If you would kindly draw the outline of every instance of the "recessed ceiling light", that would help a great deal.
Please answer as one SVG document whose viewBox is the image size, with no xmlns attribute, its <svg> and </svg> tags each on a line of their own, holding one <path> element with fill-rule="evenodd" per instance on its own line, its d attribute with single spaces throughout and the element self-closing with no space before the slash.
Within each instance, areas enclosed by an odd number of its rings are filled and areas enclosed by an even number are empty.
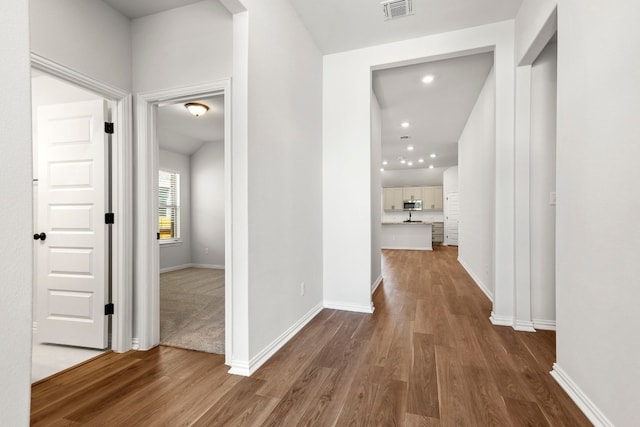
<svg viewBox="0 0 640 427">
<path fill-rule="evenodd" d="M 388 163 L 385 159 L 382 163 L 383 165 L 387 165 Z"/>
<path fill-rule="evenodd" d="M 434 165 L 429 165 L 429 169 L 433 169 L 434 167 Z"/>
<path fill-rule="evenodd" d="M 434 76 L 432 75 L 427 75 L 423 77 L 422 80 L 423 83 L 430 83 L 434 81 Z"/>
<path fill-rule="evenodd" d="M 410 123 L 408 122 L 405 122 L 401 123 L 401 126 L 404 128 L 408 128 L 410 125 Z"/>
<path fill-rule="evenodd" d="M 436 158 L 436 154 L 434 153 L 433 153 L 429 156 L 432 158 Z"/>
<path fill-rule="evenodd" d="M 406 162 L 406 160 L 402 159 L 400 161 L 401 164 L 405 164 Z"/>
<path fill-rule="evenodd" d="M 408 166 L 412 166 L 413 164 L 413 162 L 408 162 L 408 164 L 407 162 Z"/>
<path fill-rule="evenodd" d="M 423 157 L 422 159 L 421 157 L 418 161 L 420 162 L 418 163 L 423 163 L 424 161 Z"/>
<path fill-rule="evenodd" d="M 382 173 L 385 169 L 384 168 L 380 168 L 380 170 Z"/>
<path fill-rule="evenodd" d="M 411 151 L 415 148 L 412 146 L 407 146 L 407 148 L 410 152 Z"/>
</svg>

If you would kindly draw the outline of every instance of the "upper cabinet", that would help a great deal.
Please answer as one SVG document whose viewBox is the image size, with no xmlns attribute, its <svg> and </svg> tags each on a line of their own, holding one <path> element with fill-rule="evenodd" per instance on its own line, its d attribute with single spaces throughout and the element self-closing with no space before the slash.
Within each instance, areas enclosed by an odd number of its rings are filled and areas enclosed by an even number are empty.
<svg viewBox="0 0 640 427">
<path fill-rule="evenodd" d="M 422 200 L 423 196 L 423 187 L 404 187 L 402 188 L 403 200 Z"/>
<path fill-rule="evenodd" d="M 383 209 L 388 211 L 395 210 L 403 210 L 403 188 L 383 188 Z"/>
<path fill-rule="evenodd" d="M 443 210 L 443 190 L 442 186 L 428 186 L 426 187 L 405 187 L 383 188 L 383 209 L 386 211 L 403 210 L 403 201 L 408 200 L 422 200 L 423 210 Z"/>
</svg>

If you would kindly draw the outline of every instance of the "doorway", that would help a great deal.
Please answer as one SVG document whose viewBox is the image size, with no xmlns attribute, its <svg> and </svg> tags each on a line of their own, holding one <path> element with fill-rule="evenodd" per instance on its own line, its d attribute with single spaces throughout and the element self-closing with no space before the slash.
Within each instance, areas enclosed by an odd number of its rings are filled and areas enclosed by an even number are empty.
<svg viewBox="0 0 640 427">
<path fill-rule="evenodd" d="M 33 217 L 34 242 L 33 275 L 33 298 L 32 383 L 106 352 L 110 346 L 110 318 L 105 311 L 105 305 L 111 302 L 111 226 L 104 223 L 104 215 L 111 210 L 111 135 L 105 132 L 105 123 L 110 122 L 115 103 L 97 94 L 34 69 L 32 73 Z"/>
<path fill-rule="evenodd" d="M 231 85 L 228 79 L 185 87 L 138 94 L 137 115 L 138 128 L 137 141 L 138 168 L 137 173 L 137 221 L 136 239 L 139 245 L 136 253 L 139 265 L 146 267 L 136 271 L 136 280 L 139 285 L 136 310 L 139 329 L 138 349 L 149 349 L 160 344 L 160 267 L 159 220 L 158 216 L 159 206 L 158 194 L 159 166 L 158 111 L 162 105 L 196 102 L 206 98 L 222 96 L 224 111 L 224 251 L 224 350 L 226 362 L 231 363 L 233 327 L 232 320 L 232 265 L 232 249 L 231 220 L 232 216 L 231 149 L 230 114 Z"/>
<path fill-rule="evenodd" d="M 157 138 L 159 147 L 158 196 L 160 330 L 160 344 L 213 353 L 224 354 L 225 258 L 224 133 L 224 94 L 191 102 L 165 103 L 158 105 Z M 203 112 L 197 111 L 193 114 L 186 107 L 199 106 Z"/>
</svg>

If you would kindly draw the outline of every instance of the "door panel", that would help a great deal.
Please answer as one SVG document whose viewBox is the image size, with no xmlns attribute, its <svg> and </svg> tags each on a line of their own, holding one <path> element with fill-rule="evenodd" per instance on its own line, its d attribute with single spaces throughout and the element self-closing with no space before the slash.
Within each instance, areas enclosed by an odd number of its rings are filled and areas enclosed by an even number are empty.
<svg viewBox="0 0 640 427">
<path fill-rule="evenodd" d="M 458 237 L 459 205 L 459 197 L 458 193 L 448 193 L 446 199 L 447 207 L 445 221 L 445 241 L 447 245 L 458 246 Z"/>
<path fill-rule="evenodd" d="M 47 233 L 46 240 L 37 240 L 37 339 L 43 342 L 104 349 L 108 346 L 108 323 L 103 311 L 107 295 L 106 252 L 107 225 L 103 224 L 107 197 L 106 190 L 107 172 L 106 168 L 107 136 L 104 131 L 106 107 L 104 100 L 38 107 L 38 206 L 37 210 L 39 229 L 34 231 Z"/>
</svg>

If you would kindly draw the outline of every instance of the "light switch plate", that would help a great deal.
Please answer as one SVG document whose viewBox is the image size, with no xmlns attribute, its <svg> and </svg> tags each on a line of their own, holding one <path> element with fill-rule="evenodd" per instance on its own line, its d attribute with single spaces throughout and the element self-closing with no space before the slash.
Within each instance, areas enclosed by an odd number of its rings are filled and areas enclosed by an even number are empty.
<svg viewBox="0 0 640 427">
<path fill-rule="evenodd" d="M 550 192 L 549 197 L 549 205 L 555 206 L 556 204 L 556 192 Z"/>
</svg>

